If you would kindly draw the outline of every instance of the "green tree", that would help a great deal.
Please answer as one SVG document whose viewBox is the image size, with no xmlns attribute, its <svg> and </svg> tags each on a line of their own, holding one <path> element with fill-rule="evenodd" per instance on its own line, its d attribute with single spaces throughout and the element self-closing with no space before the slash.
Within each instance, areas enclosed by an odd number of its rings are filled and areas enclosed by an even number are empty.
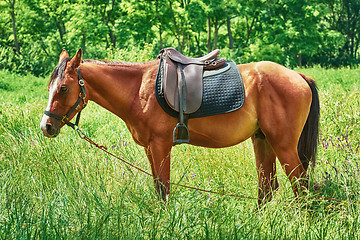
<svg viewBox="0 0 360 240">
<path fill-rule="evenodd" d="M 93 1 L 92 7 L 96 9 L 97 15 L 98 13 L 101 17 L 101 21 L 103 22 L 107 29 L 107 36 L 109 37 L 105 37 L 106 44 L 106 48 L 112 47 L 114 49 L 116 48 L 117 38 L 118 38 L 117 34 L 116 25 L 119 22 L 116 20 L 121 19 L 121 17 L 122 11 L 120 7 L 120 2 L 122 1 L 116 0 L 96 0 L 98 1 Z"/>
<path fill-rule="evenodd" d="M 328 29 L 329 33 L 334 33 L 334 31 L 341 33 L 344 37 L 343 45 L 340 50 L 338 60 L 346 64 L 350 64 L 357 59 L 359 50 L 360 38 L 360 0 L 330 0 L 328 1 L 322 1 L 321 6 L 325 8 L 327 12 L 324 16 Z"/>
<path fill-rule="evenodd" d="M 257 31 L 258 33 L 257 38 L 261 39 L 263 44 L 260 47 L 272 46 L 272 44 L 279 44 L 281 52 L 273 52 L 282 55 L 282 59 L 280 63 L 285 64 L 286 60 L 288 64 L 296 64 L 302 66 L 302 60 L 304 55 L 311 57 L 317 53 L 318 46 L 322 43 L 318 31 L 319 13 L 312 0 L 272 0 L 266 2 L 261 14 Z"/>
<path fill-rule="evenodd" d="M 11 22 L 12 33 L 11 38 L 9 35 L 7 39 L 11 39 L 11 44 L 17 54 L 20 54 L 20 50 L 18 38 L 17 33 L 16 11 L 16 1 L 14 0 L 6 0 L 0 2 L 0 7 L 2 14 L 4 14 L 5 19 L 4 17 L 2 20 L 2 27 L 3 25 L 4 29 L 2 32 L 4 35 L 8 35 L 7 31 L 5 31 L 5 27 L 6 29 L 8 27 L 8 23 Z M 9 17 L 12 19 L 10 21 L 5 18 Z M 9 40 L 7 43 L 9 44 Z"/>
<path fill-rule="evenodd" d="M 130 0 L 126 1 L 116 0 L 21 0 L 0 0 L 0 67 L 23 73 L 30 72 L 36 75 L 45 74 L 51 71 L 60 51 L 65 48 L 71 52 L 82 46 L 86 58 L 108 58 L 124 52 L 128 49 L 152 49 L 151 53 L 154 57 L 162 47 L 172 46 L 187 55 L 199 56 L 215 48 L 221 48 L 223 55 L 241 62 L 270 60 L 289 65 L 303 65 L 318 64 L 335 66 L 359 64 L 360 26 L 360 0 L 227 0 L 162 0 Z"/>
<path fill-rule="evenodd" d="M 124 42 L 128 42 L 128 44 L 133 44 L 142 46 L 146 43 L 150 42 L 155 38 L 156 34 L 152 28 L 155 23 L 154 15 L 155 9 L 155 4 L 150 1 L 141 1 L 132 0 L 128 1 L 121 2 L 121 8 L 124 12 L 124 16 L 121 27 L 127 32 L 126 39 L 124 39 Z"/>
<path fill-rule="evenodd" d="M 202 49 L 201 51 L 202 46 L 201 41 L 202 37 L 202 33 L 204 33 L 206 29 L 205 27 L 206 25 L 207 17 L 206 15 L 208 10 L 206 5 L 202 1 L 198 0 L 193 0 L 186 6 L 186 10 L 188 22 L 189 23 L 188 25 L 192 32 L 196 43 L 196 55 L 201 55 L 202 53 Z"/>
</svg>

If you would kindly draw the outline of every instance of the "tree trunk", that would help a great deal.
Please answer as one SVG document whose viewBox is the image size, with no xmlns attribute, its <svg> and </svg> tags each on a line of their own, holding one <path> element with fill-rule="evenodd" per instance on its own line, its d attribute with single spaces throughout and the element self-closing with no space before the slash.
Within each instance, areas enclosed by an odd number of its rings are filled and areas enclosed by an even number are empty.
<svg viewBox="0 0 360 240">
<path fill-rule="evenodd" d="M 217 48 L 218 36 L 218 32 L 219 28 L 218 23 L 218 21 L 215 17 L 214 26 L 214 40 L 213 49 L 216 49 Z"/>
<path fill-rule="evenodd" d="M 159 27 L 158 26 L 159 32 L 160 48 L 163 49 L 163 45 L 162 32 L 162 20 L 161 22 L 160 17 L 155 18 L 159 20 L 158 21 Z M 159 4 L 157 0 L 155 5 L 156 9 L 156 13 L 160 12 L 159 11 L 159 6 L 158 6 Z"/>
<path fill-rule="evenodd" d="M 86 52 L 86 36 L 84 32 L 82 35 L 82 50 L 84 56 Z"/>
<path fill-rule="evenodd" d="M 195 37 L 197 49 L 196 55 L 199 56 L 201 55 L 200 40 L 200 30 L 196 36 L 195 34 Z"/>
<path fill-rule="evenodd" d="M 175 15 L 172 7 L 172 3 L 171 0 L 169 0 L 169 5 L 172 15 L 172 17 L 176 33 L 176 38 L 178 42 L 179 47 L 179 51 L 182 52 L 183 49 L 182 44 L 180 38 L 180 31 L 176 21 Z"/>
<path fill-rule="evenodd" d="M 106 22 L 106 24 L 108 29 L 108 33 L 110 40 L 110 45 L 114 50 L 116 47 L 116 36 L 112 30 L 110 24 L 109 26 L 109 22 Z M 107 40 L 107 37 L 106 39 L 107 45 L 106 43 L 107 47 L 109 44 Z M 85 35 L 84 33 L 84 37 L 85 39 Z"/>
<path fill-rule="evenodd" d="M 116 47 L 116 36 L 112 30 L 110 29 L 110 25 L 109 28 L 109 34 L 113 48 L 115 49 Z M 108 19 L 107 23 L 109 26 L 110 19 L 111 21 L 111 16 L 114 10 L 115 2 L 115 0 L 113 0 L 112 3 L 111 9 L 108 13 Z"/>
<path fill-rule="evenodd" d="M 359 42 L 359 37 L 358 37 L 356 42 L 354 51 L 355 53 L 355 57 L 354 55 L 355 59 L 357 59 L 357 54 L 359 46 L 360 40 Z"/>
<path fill-rule="evenodd" d="M 355 51 L 354 53 L 355 45 L 354 36 L 350 36 L 350 44 L 351 58 L 354 59 L 356 58 L 354 58 L 355 54 L 354 55 Z"/>
<path fill-rule="evenodd" d="M 161 49 L 163 49 L 163 45 L 162 32 L 162 26 L 160 22 L 159 27 L 159 33 L 160 45 Z"/>
<path fill-rule="evenodd" d="M 109 11 L 106 11 L 107 7 L 107 3 L 105 2 L 103 10 L 101 14 L 102 14 L 102 21 L 104 22 L 108 29 L 108 33 L 110 40 L 110 45 L 109 43 L 107 39 L 106 37 L 106 46 L 107 48 L 111 46 L 114 50 L 116 47 L 116 36 L 112 30 L 113 23 L 112 26 L 110 24 L 111 16 L 113 12 L 115 4 L 115 1 L 112 1 L 111 8 Z"/>
<path fill-rule="evenodd" d="M 65 28 L 64 23 L 61 23 L 61 19 L 60 21 L 57 17 L 55 20 L 56 24 L 57 27 L 59 32 L 61 42 L 64 46 L 64 40 Z"/>
<path fill-rule="evenodd" d="M 208 31 L 207 44 L 207 48 L 208 52 L 211 52 L 211 22 L 210 18 L 207 19 Z"/>
<path fill-rule="evenodd" d="M 298 67 L 300 67 L 301 69 L 302 65 L 302 55 L 300 52 L 298 55 Z"/>
<path fill-rule="evenodd" d="M 230 18 L 227 18 L 227 27 L 229 42 L 229 49 L 233 49 L 233 41 L 231 29 L 231 25 Z"/>
<path fill-rule="evenodd" d="M 14 39 L 15 50 L 17 54 L 20 54 L 19 45 L 17 37 L 16 29 L 15 14 L 15 0 L 13 0 L 11 4 L 11 10 L 12 24 Z"/>
<path fill-rule="evenodd" d="M 246 21 L 247 33 L 247 37 L 245 45 L 246 46 L 248 45 L 250 38 L 254 25 L 256 18 L 256 17 L 253 18 L 250 25 L 249 26 L 249 21 L 247 15 L 246 17 Z"/>
</svg>

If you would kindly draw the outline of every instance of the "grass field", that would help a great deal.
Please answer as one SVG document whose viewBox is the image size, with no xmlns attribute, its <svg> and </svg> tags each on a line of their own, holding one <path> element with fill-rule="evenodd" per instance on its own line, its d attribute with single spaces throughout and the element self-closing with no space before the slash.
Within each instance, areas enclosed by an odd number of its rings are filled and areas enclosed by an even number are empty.
<svg viewBox="0 0 360 240">
<path fill-rule="evenodd" d="M 48 97 L 47 89 L 48 79 L 14 75 L 0 70 L 0 239 L 360 239 L 360 120 L 360 69 L 325 69 L 315 68 L 297 70 L 316 79 L 319 87 L 321 106 L 321 132 L 316 166 L 311 173 L 311 181 L 322 185 L 321 190 L 317 192 L 311 188 L 308 194 L 299 200 L 295 200 L 289 183 L 282 170 L 278 171 L 280 186 L 273 200 L 259 210 L 257 206 L 257 180 L 253 150 L 250 141 L 226 149 L 209 149 L 183 145 L 175 147 L 172 156 L 172 182 L 250 197 L 255 199 L 240 199 L 205 193 L 174 186 L 169 201 L 165 203 L 157 199 L 151 178 L 124 165 L 118 160 L 107 155 L 83 141 L 69 128 L 63 128 L 61 133 L 56 139 L 48 139 L 42 136 L 39 126 Z M 82 115 L 81 126 L 88 136 L 110 148 L 108 149 L 149 172 L 150 168 L 143 149 L 135 144 L 123 122 L 92 102 Z M 343 201 L 323 200 L 322 196 L 339 199 Z"/>
</svg>

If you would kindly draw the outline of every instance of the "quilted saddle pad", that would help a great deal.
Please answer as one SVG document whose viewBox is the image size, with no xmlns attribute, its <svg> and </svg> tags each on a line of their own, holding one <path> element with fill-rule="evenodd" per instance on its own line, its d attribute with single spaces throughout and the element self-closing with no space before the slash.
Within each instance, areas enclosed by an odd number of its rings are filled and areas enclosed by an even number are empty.
<svg viewBox="0 0 360 240">
<path fill-rule="evenodd" d="M 227 61 L 221 68 L 213 70 L 206 70 L 203 74 L 203 97 L 201 106 L 197 111 L 189 115 L 189 118 L 196 118 L 228 113 L 239 109 L 244 105 L 245 96 L 244 87 L 240 72 L 234 61 Z M 163 62 L 161 59 L 160 62 L 155 85 L 155 93 L 158 102 L 164 111 L 173 117 L 178 117 L 179 113 L 172 109 L 167 103 L 165 99 L 162 82 L 163 82 Z"/>
</svg>

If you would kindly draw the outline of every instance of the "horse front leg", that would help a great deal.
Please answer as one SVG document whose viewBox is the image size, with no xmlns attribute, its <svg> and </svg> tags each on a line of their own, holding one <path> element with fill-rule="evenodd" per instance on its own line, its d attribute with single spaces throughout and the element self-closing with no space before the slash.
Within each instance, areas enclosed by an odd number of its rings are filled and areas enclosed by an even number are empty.
<svg viewBox="0 0 360 240">
<path fill-rule="evenodd" d="M 150 163 L 155 186 L 157 192 L 161 198 L 165 201 L 167 200 L 167 197 L 170 193 L 170 156 L 172 144 L 165 141 L 157 140 L 159 141 L 151 141 L 148 147 L 145 147 L 145 150 Z"/>
</svg>

